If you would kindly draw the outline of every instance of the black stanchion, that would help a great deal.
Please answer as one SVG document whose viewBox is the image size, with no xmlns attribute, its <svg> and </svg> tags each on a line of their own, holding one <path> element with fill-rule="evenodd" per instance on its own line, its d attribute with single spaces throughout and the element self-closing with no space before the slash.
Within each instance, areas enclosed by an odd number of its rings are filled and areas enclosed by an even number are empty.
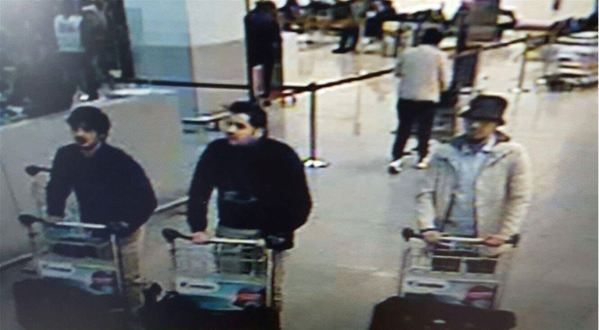
<svg viewBox="0 0 599 330">
<path fill-rule="evenodd" d="M 523 87 L 525 76 L 526 67 L 527 59 L 527 54 L 529 50 L 530 36 L 531 35 L 527 34 L 524 42 L 525 48 L 522 54 L 522 58 L 519 71 L 518 82 L 517 86 L 513 88 L 509 89 L 509 92 L 516 94 L 531 92 L 529 91 L 531 90 Z"/>
<path fill-rule="evenodd" d="M 304 160 L 304 166 L 308 168 L 322 168 L 327 167 L 331 164 L 317 157 L 317 149 L 316 142 L 317 144 L 316 112 L 316 99 L 317 85 L 314 83 L 312 83 L 307 87 L 310 92 L 310 157 Z"/>
</svg>

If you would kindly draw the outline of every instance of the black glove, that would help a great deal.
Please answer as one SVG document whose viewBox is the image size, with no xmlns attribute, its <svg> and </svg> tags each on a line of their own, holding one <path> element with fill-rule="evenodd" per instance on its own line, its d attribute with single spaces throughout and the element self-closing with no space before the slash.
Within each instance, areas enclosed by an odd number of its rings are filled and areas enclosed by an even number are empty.
<svg viewBox="0 0 599 330">
<path fill-rule="evenodd" d="M 279 251 L 286 250 L 292 248 L 294 244 L 293 239 L 293 233 L 275 233 L 266 235 L 265 239 L 267 248 Z"/>
<path fill-rule="evenodd" d="M 108 223 L 107 227 L 109 232 L 115 234 L 120 237 L 126 236 L 129 230 L 129 224 L 125 222 L 121 221 L 116 221 Z"/>
</svg>

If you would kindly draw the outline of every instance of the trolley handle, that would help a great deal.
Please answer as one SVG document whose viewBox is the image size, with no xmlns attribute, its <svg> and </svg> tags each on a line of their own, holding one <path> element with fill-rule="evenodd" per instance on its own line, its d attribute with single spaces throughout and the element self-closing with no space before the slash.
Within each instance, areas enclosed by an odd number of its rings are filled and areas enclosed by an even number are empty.
<svg viewBox="0 0 599 330">
<path fill-rule="evenodd" d="M 51 168 L 41 166 L 33 165 L 28 165 L 30 166 L 26 166 L 24 170 L 30 176 L 35 176 L 41 172 L 51 172 Z"/>
<path fill-rule="evenodd" d="M 207 241 L 203 244 L 225 244 L 246 245 L 261 246 L 265 246 L 265 243 L 263 239 L 238 239 L 232 238 L 212 237 Z M 188 235 L 183 234 L 175 229 L 169 228 L 164 228 L 162 231 L 163 238 L 169 243 L 172 244 L 177 239 L 181 239 L 191 241 L 192 237 Z"/>
<path fill-rule="evenodd" d="M 485 245 L 485 240 L 481 238 L 458 237 L 452 236 L 442 236 L 439 241 L 446 242 L 453 242 L 464 243 L 474 245 Z M 414 230 L 410 228 L 403 228 L 402 235 L 405 241 L 407 241 L 412 238 L 424 239 L 424 235 L 414 232 Z M 508 240 L 505 241 L 505 244 L 510 244 L 514 247 L 517 247 L 520 239 L 520 234 L 516 234 L 511 236 Z"/>
<path fill-rule="evenodd" d="M 107 225 L 102 224 L 60 221 L 62 222 L 51 222 L 39 217 L 29 214 L 21 214 L 18 218 L 19 222 L 26 227 L 30 227 L 34 223 L 40 223 L 44 226 L 55 227 L 62 227 L 79 228 L 93 230 L 108 230 L 109 232 L 117 234 L 126 231 L 129 227 L 128 223 L 117 221 L 119 222 L 112 222 Z"/>
</svg>

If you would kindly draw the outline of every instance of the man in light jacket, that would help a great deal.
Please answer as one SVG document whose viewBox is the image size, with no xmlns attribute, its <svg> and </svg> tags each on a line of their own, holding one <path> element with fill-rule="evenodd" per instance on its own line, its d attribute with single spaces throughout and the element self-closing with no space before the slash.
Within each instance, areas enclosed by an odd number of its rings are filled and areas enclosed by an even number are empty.
<svg viewBox="0 0 599 330">
<path fill-rule="evenodd" d="M 486 246 L 502 246 L 509 237 L 519 232 L 521 223 L 526 213 L 531 197 L 531 175 L 527 152 L 521 145 L 511 141 L 509 137 L 495 128 L 504 124 L 503 114 L 508 102 L 500 96 L 479 95 L 470 102 L 470 108 L 460 115 L 466 122 L 466 133 L 453 139 L 449 143 L 441 145 L 433 154 L 422 191 L 418 195 L 418 225 L 427 242 L 434 243 L 439 239 L 441 232 L 456 236 L 480 237 L 485 239 Z"/>
</svg>

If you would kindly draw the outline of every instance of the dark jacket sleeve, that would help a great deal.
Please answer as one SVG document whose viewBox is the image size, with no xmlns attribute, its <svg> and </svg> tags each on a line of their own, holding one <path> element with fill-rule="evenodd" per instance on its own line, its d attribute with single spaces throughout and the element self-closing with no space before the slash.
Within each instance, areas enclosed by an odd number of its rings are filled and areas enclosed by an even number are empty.
<svg viewBox="0 0 599 330">
<path fill-rule="evenodd" d="M 287 147 L 283 155 L 283 161 L 281 165 L 278 180 L 281 185 L 277 190 L 279 195 L 275 198 L 271 199 L 266 206 L 266 213 L 276 217 L 273 221 L 269 230 L 275 233 L 291 233 L 306 223 L 312 206 L 312 202 L 307 183 L 303 164 L 297 155 L 291 148 Z"/>
<path fill-rule="evenodd" d="M 210 144 L 201 156 L 194 172 L 191 185 L 188 193 L 189 199 L 187 205 L 187 221 L 192 232 L 205 231 L 207 224 L 207 211 L 208 205 L 212 191 L 215 185 L 214 180 L 214 175 L 216 150 L 214 144 Z"/>
<path fill-rule="evenodd" d="M 127 193 L 123 196 L 127 201 L 127 206 L 123 211 L 123 221 L 130 223 L 132 229 L 137 228 L 145 223 L 150 217 L 157 206 L 157 200 L 153 189 L 151 183 L 141 165 L 128 155 L 124 155 L 122 170 L 124 175 L 123 179 L 125 183 L 123 191 Z"/>
<path fill-rule="evenodd" d="M 64 216 L 64 213 L 66 200 L 72 190 L 73 186 L 72 180 L 69 175 L 68 165 L 69 161 L 68 150 L 64 147 L 59 149 L 56 153 L 52 164 L 52 168 L 50 176 L 50 180 L 46 188 L 46 194 L 47 214 L 53 216 Z"/>
</svg>

